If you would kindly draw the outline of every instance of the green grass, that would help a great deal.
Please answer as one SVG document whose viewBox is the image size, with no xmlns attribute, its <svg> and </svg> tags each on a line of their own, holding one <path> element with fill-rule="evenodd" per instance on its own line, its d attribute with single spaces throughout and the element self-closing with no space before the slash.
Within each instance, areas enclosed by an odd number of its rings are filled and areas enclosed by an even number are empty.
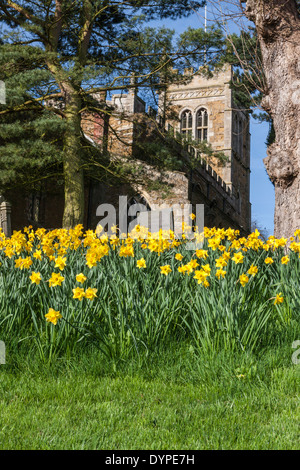
<svg viewBox="0 0 300 470">
<path fill-rule="evenodd" d="M 68 247 L 62 285 L 51 287 L 48 283 L 56 265 L 50 258 L 48 241 L 54 254 L 59 247 L 67 246 L 64 232 L 54 232 L 41 239 L 38 233 L 32 248 L 25 235 L 18 233 L 9 241 L 2 241 L 0 272 L 0 339 L 6 343 L 6 365 L 0 365 L 0 449 L 57 449 L 157 450 L 246 449 L 297 449 L 299 445 L 299 366 L 292 363 L 292 343 L 300 338 L 299 252 L 300 244 L 295 243 L 288 264 L 282 264 L 283 249 L 280 242 L 275 250 L 266 250 L 256 238 L 240 241 L 225 239 L 221 230 L 219 238 L 206 241 L 208 258 L 200 251 L 193 254 L 182 246 L 162 250 L 155 240 L 149 240 L 148 249 L 137 243 L 116 249 L 92 238 L 87 241 L 88 251 L 80 242 L 76 251 Z M 88 296 L 80 301 L 73 296 L 75 286 L 79 286 L 76 275 L 81 272 L 87 277 L 84 288 L 97 288 L 97 298 L 90 300 Z M 224 264 L 220 258 L 225 245 L 232 260 L 227 263 L 225 279 L 217 276 L 217 265 Z M 50 308 L 62 314 L 56 325 L 47 322 L 45 316 Z M 234 262 L 234 252 L 242 253 L 239 243 L 248 247 L 243 264 Z M 29 254 L 44 242 L 48 247 L 41 260 Z M 42 280 L 38 285 L 30 281 L 31 272 L 40 272 Z M 135 263 L 144 256 L 148 268 L 139 270 Z M 160 268 L 170 264 L 172 271 L 168 276 L 162 275 Z M 248 282 L 242 287 L 239 276 L 249 274 Z M 275 262 L 268 266 L 264 261 L 269 253 Z M 176 260 L 175 253 L 182 250 L 183 261 Z M 214 249 L 221 239 L 225 241 L 222 249 Z M 183 275 L 177 268 L 181 266 L 191 274 Z M 257 265 L 257 276 L 247 271 Z M 86 263 L 87 250 L 92 258 Z"/>
<path fill-rule="evenodd" d="M 22 352 L 7 355 L 7 365 L 0 365 L 0 449 L 50 449 L 157 450 L 244 449 L 299 449 L 300 425 L 299 398 L 299 366 L 293 364 L 291 358 L 293 352 L 289 338 L 285 345 L 262 351 L 258 354 L 232 353 L 201 355 L 188 345 L 172 345 L 148 356 L 118 364 L 115 371 L 99 352 L 91 350 L 70 359 L 62 358 L 50 366 L 43 365 L 29 352 L 26 358 Z"/>
</svg>

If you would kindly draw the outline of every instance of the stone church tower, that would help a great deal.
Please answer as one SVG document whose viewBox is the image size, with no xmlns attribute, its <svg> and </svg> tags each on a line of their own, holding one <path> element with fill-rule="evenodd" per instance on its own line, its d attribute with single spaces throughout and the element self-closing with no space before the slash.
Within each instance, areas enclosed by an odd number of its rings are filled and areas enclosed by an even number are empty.
<svg viewBox="0 0 300 470">
<path fill-rule="evenodd" d="M 208 79 L 199 73 L 194 74 L 192 79 L 183 85 L 171 84 L 160 96 L 159 105 L 160 115 L 165 127 L 173 133 L 179 133 L 198 142 L 205 141 L 212 146 L 213 151 L 222 152 L 228 157 L 228 161 L 223 167 L 217 159 L 212 159 L 209 163 L 216 181 L 222 178 L 222 188 L 229 192 L 234 208 L 232 215 L 244 231 L 249 231 L 251 222 L 250 187 L 250 130 L 249 113 L 233 101 L 233 90 L 229 87 L 232 76 L 232 68 L 228 66 L 217 74 Z M 220 196 L 210 194 L 209 185 L 206 189 L 202 183 L 202 194 L 211 200 L 214 196 L 219 201 Z M 172 116 L 168 117 L 165 113 L 164 109 L 171 109 Z M 223 200 L 221 209 L 225 209 L 226 201 Z M 187 70 L 187 74 L 191 74 L 192 70 Z M 216 219 L 216 225 L 220 225 Z M 201 195 L 197 198 L 201 200 Z"/>
</svg>

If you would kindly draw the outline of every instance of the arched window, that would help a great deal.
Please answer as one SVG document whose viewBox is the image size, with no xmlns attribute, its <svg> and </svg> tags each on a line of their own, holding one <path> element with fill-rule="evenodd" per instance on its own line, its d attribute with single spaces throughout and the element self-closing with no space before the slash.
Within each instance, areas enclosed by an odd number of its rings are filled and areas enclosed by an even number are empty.
<svg viewBox="0 0 300 470">
<path fill-rule="evenodd" d="M 192 112 L 188 110 L 186 110 L 182 113 L 181 118 L 181 134 L 187 138 L 192 136 L 193 123 Z"/>
<path fill-rule="evenodd" d="M 206 109 L 205 108 L 201 108 L 197 113 L 196 118 L 196 139 L 199 141 L 207 141 L 208 139 L 208 114 Z"/>
</svg>

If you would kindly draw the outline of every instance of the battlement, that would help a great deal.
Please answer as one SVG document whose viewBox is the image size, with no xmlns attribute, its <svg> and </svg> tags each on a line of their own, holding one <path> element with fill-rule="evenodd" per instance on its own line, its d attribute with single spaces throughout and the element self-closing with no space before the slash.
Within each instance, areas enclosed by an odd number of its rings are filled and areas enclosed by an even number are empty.
<svg viewBox="0 0 300 470">
<path fill-rule="evenodd" d="M 230 182 L 230 184 L 227 184 L 221 177 L 212 167 L 212 166 L 207 163 L 205 159 L 201 157 L 201 152 L 193 147 L 194 146 L 189 145 L 186 151 L 189 155 L 190 156 L 194 158 L 199 162 L 199 167 L 195 169 L 198 171 L 204 170 L 203 171 L 217 183 L 228 196 L 234 198 L 232 190 L 232 186 Z"/>
<path fill-rule="evenodd" d="M 107 105 L 112 106 L 116 111 L 126 113 L 132 114 L 139 113 L 145 113 L 146 108 L 146 104 L 144 100 L 138 96 L 135 92 L 131 92 L 127 94 L 116 94 L 112 95 L 112 99 L 109 101 L 107 101 Z"/>
</svg>

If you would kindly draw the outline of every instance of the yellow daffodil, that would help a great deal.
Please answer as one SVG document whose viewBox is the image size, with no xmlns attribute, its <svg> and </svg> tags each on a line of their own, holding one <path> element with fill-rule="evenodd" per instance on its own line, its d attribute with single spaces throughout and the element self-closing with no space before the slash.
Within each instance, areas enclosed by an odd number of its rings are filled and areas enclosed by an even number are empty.
<svg viewBox="0 0 300 470">
<path fill-rule="evenodd" d="M 39 250 L 37 249 L 33 254 L 33 256 L 34 258 L 40 260 L 41 262 L 42 258 L 42 254 L 41 250 Z"/>
<path fill-rule="evenodd" d="M 65 278 L 59 273 L 52 273 L 51 277 L 48 282 L 50 287 L 61 286 L 61 285 Z"/>
<path fill-rule="evenodd" d="M 215 238 L 208 240 L 208 246 L 214 251 L 218 248 L 221 242 L 222 241 L 218 238 Z"/>
<path fill-rule="evenodd" d="M 192 273 L 194 268 L 193 267 L 190 263 L 185 264 L 187 265 L 182 266 L 183 271 L 181 271 L 188 275 Z M 180 272 L 181 272 L 179 267 L 178 270 Z"/>
<path fill-rule="evenodd" d="M 256 266 L 251 265 L 251 266 L 248 271 L 248 274 L 254 276 L 256 275 L 258 271 L 258 267 Z"/>
<path fill-rule="evenodd" d="M 196 256 L 200 259 L 207 259 L 208 255 L 208 251 L 206 250 L 196 250 Z"/>
<path fill-rule="evenodd" d="M 210 275 L 211 269 L 210 265 L 208 264 L 204 265 L 201 266 L 201 267 L 208 277 Z"/>
<path fill-rule="evenodd" d="M 62 316 L 59 311 L 55 311 L 53 308 L 49 308 L 49 310 L 47 314 L 45 315 L 47 322 L 50 322 L 55 325 L 57 324 L 58 319 L 62 318 Z"/>
<path fill-rule="evenodd" d="M 160 267 L 161 273 L 162 274 L 167 276 L 171 271 L 172 271 L 170 265 L 164 265 L 166 266 L 162 266 Z"/>
<path fill-rule="evenodd" d="M 5 250 L 5 254 L 8 258 L 12 258 L 13 255 L 14 257 L 15 252 L 13 248 L 8 246 L 8 248 L 7 246 Z"/>
<path fill-rule="evenodd" d="M 230 259 L 230 255 L 231 256 L 229 252 L 225 251 L 222 255 L 222 258 L 226 261 L 228 261 Z"/>
<path fill-rule="evenodd" d="M 193 259 L 187 264 L 189 265 L 193 268 L 191 269 L 194 269 L 199 266 L 199 263 L 194 259 Z"/>
<path fill-rule="evenodd" d="M 283 303 L 284 299 L 284 296 L 283 298 L 282 293 L 278 293 L 280 294 L 277 294 L 275 299 L 274 304 L 275 305 L 279 303 Z"/>
<path fill-rule="evenodd" d="M 74 299 L 78 299 L 80 301 L 85 297 L 85 293 L 83 288 L 77 287 L 72 290 L 73 292 L 73 297 Z"/>
<path fill-rule="evenodd" d="M 218 269 L 216 272 L 216 276 L 219 280 L 221 276 L 224 278 L 226 274 L 226 271 L 221 269 Z"/>
<path fill-rule="evenodd" d="M 33 263 L 31 258 L 29 257 L 25 258 L 20 258 L 16 260 L 15 261 L 15 266 L 16 268 L 25 269 L 29 269 L 29 268 Z"/>
<path fill-rule="evenodd" d="M 300 235 L 300 229 L 298 229 L 294 232 L 294 236 L 296 237 L 299 237 Z"/>
<path fill-rule="evenodd" d="M 235 263 L 236 264 L 242 264 L 243 262 L 244 256 L 239 252 L 233 255 L 232 259 Z"/>
<path fill-rule="evenodd" d="M 97 257 L 95 253 L 90 253 L 90 252 L 86 254 L 86 264 L 90 269 L 95 266 L 97 265 Z"/>
<path fill-rule="evenodd" d="M 202 284 L 206 280 L 207 274 L 205 271 L 201 270 L 197 270 L 196 272 L 195 270 L 194 280 L 195 278 L 198 282 L 198 284 Z"/>
<path fill-rule="evenodd" d="M 76 276 L 76 281 L 80 283 L 84 283 L 86 281 L 87 277 L 82 273 L 78 274 Z"/>
<path fill-rule="evenodd" d="M 30 277 L 31 282 L 36 284 L 39 285 L 41 280 L 41 275 L 38 271 L 38 273 L 34 272 L 33 271 Z"/>
<path fill-rule="evenodd" d="M 92 300 L 98 296 L 96 294 L 97 290 L 96 288 L 88 288 L 85 293 L 85 297 L 90 300 Z"/>
<path fill-rule="evenodd" d="M 285 256 L 281 258 L 281 264 L 287 264 L 289 261 L 290 260 L 288 256 Z"/>
<path fill-rule="evenodd" d="M 229 229 L 226 230 L 225 234 L 228 240 L 231 241 L 235 239 L 236 235 L 234 230 L 229 228 Z"/>
<path fill-rule="evenodd" d="M 222 268 L 226 266 L 227 265 L 227 261 L 222 257 L 215 260 L 217 261 L 215 263 L 217 268 Z"/>
<path fill-rule="evenodd" d="M 15 260 L 15 268 L 19 268 L 22 269 L 23 261 L 23 259 L 21 258 L 19 258 Z"/>
<path fill-rule="evenodd" d="M 179 261 L 181 261 L 183 259 L 183 255 L 179 253 L 178 253 L 175 255 L 175 259 Z"/>
<path fill-rule="evenodd" d="M 275 261 L 270 257 L 267 257 L 265 260 L 265 264 L 271 264 Z"/>
<path fill-rule="evenodd" d="M 300 243 L 294 242 L 290 244 L 290 249 L 295 252 L 300 253 Z"/>
<path fill-rule="evenodd" d="M 119 256 L 122 257 L 134 257 L 134 250 L 133 246 L 132 246 L 125 245 L 120 248 Z"/>
<path fill-rule="evenodd" d="M 242 274 L 239 278 L 239 280 L 241 284 L 243 287 L 248 283 L 249 279 L 247 275 L 246 274 Z"/>
<path fill-rule="evenodd" d="M 137 266 L 139 269 L 144 268 L 146 268 L 146 262 L 144 258 L 140 258 L 142 259 L 137 260 Z"/>
<path fill-rule="evenodd" d="M 65 258 L 67 257 L 65 257 L 60 256 L 55 259 L 55 267 L 60 268 L 58 269 L 63 270 L 66 264 L 67 259 Z"/>
<path fill-rule="evenodd" d="M 179 273 L 185 274 L 186 271 L 185 266 L 179 266 L 178 268 L 178 272 L 181 272 Z"/>
</svg>

